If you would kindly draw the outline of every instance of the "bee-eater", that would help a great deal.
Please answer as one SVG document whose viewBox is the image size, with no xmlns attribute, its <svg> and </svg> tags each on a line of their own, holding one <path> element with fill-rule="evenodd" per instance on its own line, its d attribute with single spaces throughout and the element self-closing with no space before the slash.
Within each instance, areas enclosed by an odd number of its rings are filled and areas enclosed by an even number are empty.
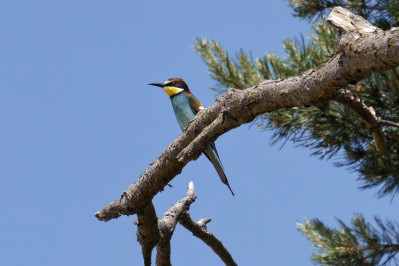
<svg viewBox="0 0 399 266">
<path fill-rule="evenodd" d="M 204 108 L 200 102 L 190 91 L 186 83 L 180 78 L 172 78 L 163 83 L 150 83 L 149 85 L 157 86 L 162 88 L 167 93 L 171 100 L 174 112 L 182 131 L 188 126 L 189 121 L 193 119 L 198 112 Z M 234 194 L 230 186 L 219 157 L 215 144 L 212 142 L 209 146 L 205 148 L 204 152 L 205 156 L 209 159 L 214 166 L 222 182 L 227 185 L 234 197 Z"/>
</svg>

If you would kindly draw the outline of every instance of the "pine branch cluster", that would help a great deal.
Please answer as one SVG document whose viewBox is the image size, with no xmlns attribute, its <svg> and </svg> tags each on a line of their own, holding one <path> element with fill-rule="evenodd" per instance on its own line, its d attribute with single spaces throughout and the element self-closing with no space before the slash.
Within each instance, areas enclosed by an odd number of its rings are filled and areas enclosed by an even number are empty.
<svg viewBox="0 0 399 266">
<path fill-rule="evenodd" d="M 399 167 L 398 163 L 399 142 L 398 127 L 384 126 L 388 149 L 384 152 L 379 151 L 375 148 L 374 139 L 359 117 L 345 106 L 336 102 L 330 102 L 319 106 L 307 106 L 265 114 L 257 119 L 257 126 L 264 130 L 272 130 L 274 143 L 291 140 L 298 146 L 302 146 L 310 149 L 313 155 L 317 155 L 323 158 L 337 157 L 336 166 L 350 166 L 352 170 L 358 171 L 363 182 L 362 188 L 380 187 L 379 196 L 383 196 L 396 193 L 399 188 Z M 199 54 L 204 62 L 208 65 L 211 77 L 218 82 L 215 91 L 222 93 L 231 87 L 241 89 L 253 86 L 265 79 L 277 79 L 298 75 L 309 69 L 316 67 L 326 62 L 334 55 L 338 36 L 337 31 L 322 20 L 313 23 L 313 33 L 307 45 L 303 38 L 297 39 L 287 39 L 282 42 L 287 55 L 283 60 L 273 53 L 268 53 L 263 57 L 252 60 L 249 55 L 242 50 L 236 53 L 234 57 L 229 56 L 218 42 L 197 37 L 193 47 Z M 361 81 L 346 87 L 364 100 L 366 106 L 371 106 L 375 111 L 378 117 L 395 123 L 399 121 L 399 69 L 394 69 L 381 73 L 373 73 Z M 297 11 L 297 15 L 306 18 L 308 13 Z M 289 1 L 297 3 L 309 3 L 318 1 Z"/>
<path fill-rule="evenodd" d="M 337 220 L 340 225 L 341 229 L 333 229 L 326 226 L 319 219 L 308 220 L 304 223 L 297 223 L 298 228 L 310 241 L 313 246 L 318 250 L 311 259 L 317 264 L 326 265 L 385 265 L 389 263 L 394 263 L 397 265 L 399 261 L 395 256 L 399 251 L 399 227 L 395 222 L 388 220 L 383 222 L 380 218 L 375 217 L 376 226 L 371 225 L 360 215 L 355 215 L 352 219 L 351 226 L 346 225 L 345 223 L 338 219 Z"/>
<path fill-rule="evenodd" d="M 399 188 L 399 67 L 380 73 L 374 72 L 359 82 L 355 82 L 343 88 L 358 96 L 376 115 L 386 141 L 384 150 L 378 149 L 371 129 L 366 126 L 359 116 L 347 106 L 334 100 L 318 106 L 306 106 L 276 111 L 264 114 L 257 119 L 255 123 L 261 130 L 269 130 L 273 132 L 273 143 L 294 142 L 296 146 L 307 147 L 314 155 L 327 159 L 334 158 L 336 166 L 345 166 L 358 173 L 362 189 L 377 188 L 379 197 L 390 195 L 396 196 Z M 335 55 L 339 32 L 324 21 L 324 14 L 336 6 L 342 6 L 365 18 L 378 27 L 385 30 L 399 25 L 399 0 L 381 0 L 377 1 L 365 0 L 286 0 L 293 9 L 295 16 L 309 21 L 312 26 L 312 34 L 307 42 L 302 38 L 287 39 L 282 42 L 287 56 L 281 60 L 275 53 L 267 53 L 261 58 L 252 59 L 251 55 L 241 50 L 231 57 L 218 41 L 197 38 L 193 46 L 208 67 L 211 77 L 217 81 L 215 91 L 222 95 L 228 88 L 244 89 L 255 85 L 266 79 L 280 79 L 299 75 L 326 62 Z M 373 228 L 360 216 L 354 216 L 352 229 L 339 221 L 343 229 L 342 233 L 329 229 L 317 220 L 311 220 L 299 226 L 300 230 L 324 252 L 314 254 L 314 260 L 329 265 L 334 261 L 352 263 L 359 265 L 370 265 L 377 261 L 381 262 L 385 258 L 388 262 L 393 260 L 397 252 L 383 246 L 398 245 L 398 230 L 390 222 L 384 223 L 377 219 L 378 229 Z M 317 237 L 322 237 L 324 244 L 317 243 Z M 387 234 L 392 237 L 388 242 Z"/>
</svg>

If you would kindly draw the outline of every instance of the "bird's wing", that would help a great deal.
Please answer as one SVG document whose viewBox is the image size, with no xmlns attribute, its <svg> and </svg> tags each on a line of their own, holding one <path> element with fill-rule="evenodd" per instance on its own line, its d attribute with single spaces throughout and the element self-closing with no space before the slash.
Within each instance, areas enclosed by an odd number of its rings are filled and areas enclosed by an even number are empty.
<svg viewBox="0 0 399 266">
<path fill-rule="evenodd" d="M 191 93 L 187 95 L 188 101 L 189 99 L 190 106 L 195 115 L 199 112 L 199 110 L 203 109 L 204 108 L 200 101 L 192 94 Z"/>
</svg>

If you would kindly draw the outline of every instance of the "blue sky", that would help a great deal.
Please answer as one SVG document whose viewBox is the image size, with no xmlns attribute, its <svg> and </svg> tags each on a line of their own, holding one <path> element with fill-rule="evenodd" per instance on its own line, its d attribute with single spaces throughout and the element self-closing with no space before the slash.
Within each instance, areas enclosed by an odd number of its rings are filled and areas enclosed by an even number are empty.
<svg viewBox="0 0 399 266">
<path fill-rule="evenodd" d="M 271 50 L 283 57 L 281 45 L 284 38 L 310 34 L 308 24 L 293 17 L 284 1 L 176 1 L 43 1 L 16 1 L 0 1 L 0 122 L 0 200 L 3 206 L 0 224 L 0 265 L 142 265 L 141 249 L 136 240 L 135 216 L 121 218 L 105 223 L 94 218 L 95 212 L 119 197 L 180 133 L 169 99 L 161 89 L 146 85 L 151 82 L 162 82 L 171 77 L 182 77 L 205 106 L 212 105 L 216 94 L 209 89 L 217 84 L 209 76 L 206 66 L 192 49 L 193 38 L 200 36 L 218 40 L 232 54 L 242 48 L 252 52 L 254 59 Z M 159 217 L 186 193 L 187 183 L 193 179 L 197 198 L 190 211 L 192 218 L 212 217 L 208 229 L 221 239 L 240 265 L 293 265 L 309 265 L 311 249 L 306 240 L 296 229 L 295 222 L 316 216 L 332 226 L 337 225 L 334 216 L 348 222 L 353 213 L 361 211 L 368 219 L 375 215 L 397 219 L 397 200 L 376 199 L 375 190 L 359 191 L 355 173 L 333 167 L 331 161 L 320 161 L 303 148 L 293 148 L 289 142 L 282 150 L 270 144 L 270 134 L 244 125 L 218 138 L 216 143 L 230 183 L 237 196 L 233 197 L 220 181 L 213 167 L 203 156 L 189 164 L 170 184 L 174 186 L 157 195 L 154 201 Z M 207 246 L 179 225 L 172 240 L 172 264 L 177 265 L 223 265 Z"/>
</svg>

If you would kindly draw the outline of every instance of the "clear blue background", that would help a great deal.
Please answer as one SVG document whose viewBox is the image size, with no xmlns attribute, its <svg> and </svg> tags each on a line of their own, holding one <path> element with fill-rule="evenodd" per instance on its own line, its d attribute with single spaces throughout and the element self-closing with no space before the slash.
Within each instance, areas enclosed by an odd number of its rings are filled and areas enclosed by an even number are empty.
<svg viewBox="0 0 399 266">
<path fill-rule="evenodd" d="M 182 77 L 205 106 L 213 104 L 216 94 L 208 89 L 217 83 L 210 79 L 205 65 L 191 47 L 195 36 L 201 36 L 218 40 L 232 54 L 241 48 L 251 52 L 254 58 L 273 50 L 280 56 L 284 55 L 281 45 L 284 38 L 309 34 L 309 24 L 293 17 L 284 1 L 209 1 L 107 1 L 1 0 L 0 5 L 0 201 L 2 205 L 0 224 L 0 265 L 142 265 L 141 250 L 136 238 L 135 216 L 121 218 L 105 223 L 94 218 L 95 212 L 118 198 L 180 133 L 168 97 L 161 89 L 146 85 L 151 82 L 162 82 L 171 77 Z M 300 148 L 294 149 L 289 142 L 281 151 L 278 146 L 270 146 L 270 135 L 244 125 L 218 138 L 217 143 L 219 153 L 236 196 L 232 197 L 227 188 L 222 184 L 210 163 L 203 156 L 190 164 L 170 183 L 174 186 L 157 195 L 154 201 L 159 217 L 179 199 L 185 195 L 188 182 L 193 179 L 198 200 L 190 207 L 193 219 L 208 217 L 214 218 L 207 228 L 221 239 L 240 265 L 309 265 L 311 249 L 306 239 L 296 230 L 295 222 L 316 217 L 336 227 L 335 216 L 347 221 L 354 212 L 363 212 L 367 218 L 377 215 L 397 219 L 397 201 L 390 202 L 390 198 L 375 199 L 376 190 L 359 191 L 355 173 L 333 167 L 331 163 L 309 156 L 310 152 Z M 177 265 L 223 265 L 218 257 L 204 244 L 179 225 L 172 240 L 172 264 Z"/>
</svg>

